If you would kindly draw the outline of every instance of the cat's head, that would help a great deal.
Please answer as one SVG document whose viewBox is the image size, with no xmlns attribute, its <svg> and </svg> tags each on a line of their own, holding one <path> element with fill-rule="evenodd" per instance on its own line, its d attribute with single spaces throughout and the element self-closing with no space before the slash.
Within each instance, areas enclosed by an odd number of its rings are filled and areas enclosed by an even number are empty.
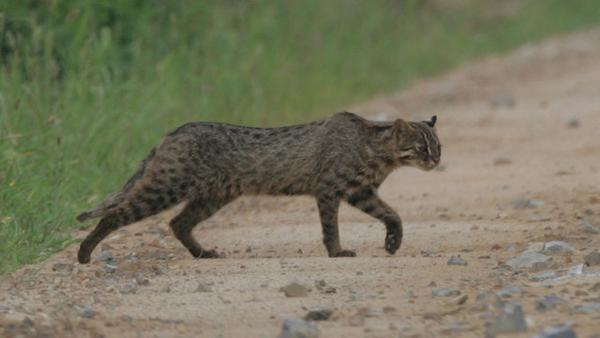
<svg viewBox="0 0 600 338">
<path fill-rule="evenodd" d="M 439 164 L 441 157 L 441 145 L 434 128 L 437 120 L 437 116 L 432 116 L 430 120 L 418 122 L 408 122 L 398 118 L 393 125 L 396 146 L 395 149 L 395 156 L 400 165 L 408 165 L 425 170 L 430 170 L 434 168 Z"/>
</svg>

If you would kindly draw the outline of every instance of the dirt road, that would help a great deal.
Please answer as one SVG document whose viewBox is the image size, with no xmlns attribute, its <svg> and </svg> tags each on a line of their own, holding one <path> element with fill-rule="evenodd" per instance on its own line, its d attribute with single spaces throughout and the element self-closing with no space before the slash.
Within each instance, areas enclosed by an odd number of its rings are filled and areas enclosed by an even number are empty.
<svg viewBox="0 0 600 338">
<path fill-rule="evenodd" d="M 114 260 L 99 261 L 100 250 L 95 251 L 91 265 L 76 265 L 76 244 L 40 264 L 25 267 L 0 279 L 0 336 L 156 337 L 191 336 L 214 337 L 277 337 L 285 318 L 303 318 L 309 311 L 327 309 L 334 311 L 328 320 L 314 322 L 323 337 L 482 337 L 498 329 L 504 302 L 515 301 L 522 305 L 527 332 L 515 333 L 513 337 L 531 337 L 547 326 L 566 323 L 581 337 L 600 337 L 600 277 L 593 266 L 581 268 L 585 256 L 600 248 L 600 235 L 583 223 L 600 228 L 600 29 L 557 38 L 536 46 L 526 46 L 506 56 L 488 58 L 435 79 L 416 84 L 399 94 L 384 96 L 350 110 L 380 118 L 425 118 L 437 113 L 439 133 L 443 146 L 443 167 L 430 173 L 407 168 L 396 171 L 384 184 L 380 194 L 400 213 L 406 226 L 402 249 L 393 257 L 383 251 L 384 227 L 369 217 L 344 205 L 340 216 L 342 243 L 348 249 L 357 249 L 358 258 L 326 258 L 315 203 L 309 198 L 242 198 L 196 229 L 195 236 L 207 247 L 215 246 L 228 255 L 226 259 L 195 261 L 171 235 L 167 226 L 168 214 L 120 230 L 101 245 L 112 254 Z M 510 268 L 506 262 L 527 250 L 542 251 L 543 243 L 555 240 L 566 241 L 574 250 L 540 253 L 552 259 L 529 268 Z M 295 281 L 306 288 L 300 297 L 288 297 L 279 289 Z M 468 265 L 447 265 L 449 258 L 459 255 Z M 452 296 L 433 296 L 448 287 Z M 552 295 L 556 301 L 545 304 L 540 298 Z"/>
</svg>

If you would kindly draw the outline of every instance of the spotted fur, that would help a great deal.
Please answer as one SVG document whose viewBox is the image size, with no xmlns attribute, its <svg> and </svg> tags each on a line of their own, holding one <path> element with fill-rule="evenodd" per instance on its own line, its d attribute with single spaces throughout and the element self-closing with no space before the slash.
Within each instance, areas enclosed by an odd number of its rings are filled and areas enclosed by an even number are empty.
<svg viewBox="0 0 600 338">
<path fill-rule="evenodd" d="M 100 222 L 81 244 L 78 256 L 79 263 L 88 263 L 93 250 L 107 235 L 121 227 L 158 213 L 182 202 L 186 203 L 181 212 L 169 222 L 174 234 L 194 257 L 208 258 L 220 256 L 213 250 L 206 250 L 190 235 L 193 228 L 242 194 L 311 195 L 316 198 L 323 231 L 323 241 L 330 257 L 355 256 L 355 252 L 341 248 L 337 219 L 340 202 L 344 201 L 381 221 L 386 227 L 385 250 L 393 255 L 400 246 L 402 238 L 402 221 L 393 209 L 380 199 L 376 190 L 391 171 L 400 166 L 412 166 L 427 170 L 434 168 L 440 162 L 441 148 L 434 129 L 436 118 L 421 122 L 407 122 L 401 119 L 391 122 L 374 122 L 344 111 L 326 119 L 306 124 L 274 128 L 253 128 L 220 123 L 197 122 L 185 124 L 168 134 L 158 146 L 154 148 L 136 172 L 119 192 L 109 197 L 97 207 L 78 216 L 80 221 L 101 216 Z"/>
</svg>

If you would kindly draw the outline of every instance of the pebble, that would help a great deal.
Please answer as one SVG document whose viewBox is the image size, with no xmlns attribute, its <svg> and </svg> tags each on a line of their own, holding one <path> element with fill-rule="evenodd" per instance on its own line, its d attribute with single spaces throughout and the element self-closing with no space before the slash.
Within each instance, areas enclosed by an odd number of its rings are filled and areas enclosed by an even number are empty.
<svg viewBox="0 0 600 338">
<path fill-rule="evenodd" d="M 526 199 L 520 198 L 513 201 L 512 204 L 515 209 L 535 208 L 536 207 L 542 206 L 544 205 L 544 201 L 536 199 Z"/>
<path fill-rule="evenodd" d="M 314 324 L 310 322 L 300 319 L 286 319 L 283 324 L 282 331 L 279 336 L 279 338 L 315 338 L 319 337 L 320 333 L 318 327 Z"/>
<path fill-rule="evenodd" d="M 510 301 L 505 303 L 502 309 L 502 312 L 488 328 L 486 335 L 486 337 L 495 337 L 499 333 L 504 333 L 527 332 L 527 324 L 522 307 L 517 301 Z"/>
<path fill-rule="evenodd" d="M 62 274 L 69 274 L 73 271 L 74 267 L 74 265 L 73 264 L 65 263 L 56 263 L 52 266 L 52 270 L 55 272 L 58 272 Z"/>
<path fill-rule="evenodd" d="M 543 252 L 548 253 L 554 253 L 561 252 L 574 251 L 573 247 L 572 247 L 567 243 L 563 241 L 551 241 L 545 243 L 544 246 Z"/>
<path fill-rule="evenodd" d="M 331 316 L 333 312 L 333 310 L 327 309 L 324 309 L 320 310 L 314 310 L 310 311 L 305 315 L 304 320 L 311 321 L 323 321 L 328 320 Z"/>
<path fill-rule="evenodd" d="M 545 328 L 544 330 L 533 338 L 576 338 L 576 334 L 574 330 L 570 327 L 566 325 L 560 325 L 558 326 L 553 326 Z"/>
<path fill-rule="evenodd" d="M 451 288 L 440 288 L 432 290 L 432 295 L 438 297 L 442 297 L 457 296 L 461 294 L 461 292 L 459 290 Z"/>
<path fill-rule="evenodd" d="M 546 271 L 538 273 L 529 276 L 529 280 L 537 282 L 553 279 L 559 277 L 557 273 L 554 271 Z"/>
<path fill-rule="evenodd" d="M 286 297 L 304 297 L 308 295 L 309 289 L 303 285 L 302 285 L 298 283 L 291 283 L 281 288 L 280 291 L 284 292 L 284 293 Z"/>
<path fill-rule="evenodd" d="M 140 286 L 146 286 L 150 285 L 150 281 L 148 279 L 144 278 L 138 276 L 137 278 L 136 276 L 136 283 Z"/>
<path fill-rule="evenodd" d="M 591 304 L 586 304 L 578 306 L 575 307 L 575 312 L 583 313 L 587 313 L 600 312 L 600 303 L 589 303 Z"/>
<path fill-rule="evenodd" d="M 514 269 L 524 268 L 541 267 L 545 266 L 552 261 L 552 257 L 540 253 L 528 251 L 525 251 L 519 256 L 511 259 L 506 262 L 507 265 Z"/>
<path fill-rule="evenodd" d="M 504 93 L 500 93 L 496 95 L 491 99 L 490 104 L 493 108 L 513 108 L 517 102 L 512 94 Z"/>
<path fill-rule="evenodd" d="M 457 256 L 450 256 L 452 257 L 448 260 L 447 264 L 450 265 L 466 266 L 469 264 L 459 255 Z"/>
<path fill-rule="evenodd" d="M 512 160 L 508 158 L 504 157 L 498 157 L 493 160 L 493 165 L 495 166 L 499 166 L 508 165 L 512 164 Z"/>
<path fill-rule="evenodd" d="M 425 250 L 421 250 L 421 252 L 420 252 L 423 258 L 424 257 L 431 257 L 435 255 L 435 252 L 433 250 L 427 249 Z"/>
<path fill-rule="evenodd" d="M 323 279 L 319 279 L 321 280 L 316 280 L 314 283 L 315 287 L 319 289 L 322 288 L 326 287 L 327 285 L 325 280 Z"/>
<path fill-rule="evenodd" d="M 518 286 L 514 285 L 512 285 L 503 288 L 495 293 L 500 297 L 510 297 L 514 295 L 523 293 L 523 289 Z"/>
<path fill-rule="evenodd" d="M 101 251 L 98 256 L 98 260 L 105 262 L 109 262 L 113 261 L 113 257 L 112 253 L 108 250 L 101 250 Z"/>
<path fill-rule="evenodd" d="M 567 127 L 571 129 L 574 129 L 579 127 L 580 125 L 580 121 L 576 118 L 571 118 L 567 123 Z"/>
<path fill-rule="evenodd" d="M 546 295 L 536 300 L 536 309 L 539 311 L 545 311 L 553 309 L 558 306 L 561 305 L 568 305 L 568 302 L 562 298 L 559 297 L 555 295 Z"/>
<path fill-rule="evenodd" d="M 137 283 L 134 282 L 136 281 L 131 281 L 133 282 L 128 282 L 124 287 L 119 290 L 120 293 L 123 294 L 133 294 L 137 293 L 137 289 L 138 289 Z"/>
<path fill-rule="evenodd" d="M 593 266 L 600 265 L 600 252 L 596 251 L 589 254 L 584 257 L 585 264 L 588 266 Z"/>
<path fill-rule="evenodd" d="M 112 273 L 116 272 L 116 271 L 118 267 L 116 263 L 111 261 L 112 262 L 107 262 L 105 265 L 105 271 L 108 273 Z"/>
<path fill-rule="evenodd" d="M 78 312 L 79 316 L 83 317 L 84 318 L 93 318 L 96 314 L 96 313 L 92 308 L 85 306 L 84 306 L 80 308 Z"/>
<path fill-rule="evenodd" d="M 593 225 L 585 218 L 584 217 L 581 221 L 581 225 L 583 226 L 584 230 L 584 232 L 594 234 L 598 234 L 600 233 L 600 229 L 597 227 Z"/>
</svg>

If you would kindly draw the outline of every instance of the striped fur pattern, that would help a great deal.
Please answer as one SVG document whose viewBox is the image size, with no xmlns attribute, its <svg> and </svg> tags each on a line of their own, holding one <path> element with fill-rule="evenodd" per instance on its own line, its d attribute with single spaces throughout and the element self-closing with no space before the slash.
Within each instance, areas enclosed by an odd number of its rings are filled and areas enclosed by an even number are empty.
<svg viewBox="0 0 600 338">
<path fill-rule="evenodd" d="M 440 162 L 441 148 L 434 129 L 436 118 L 421 122 L 407 122 L 401 119 L 391 122 L 374 122 L 344 111 L 326 119 L 306 124 L 274 128 L 253 128 L 220 123 L 195 122 L 183 125 L 167 135 L 159 145 L 155 147 L 122 189 L 109 197 L 97 207 L 78 216 L 79 221 L 100 217 L 99 223 L 81 244 L 78 255 L 79 263 L 88 263 L 93 250 L 104 238 L 117 229 L 160 212 L 180 203 L 186 203 L 181 212 L 169 222 L 173 233 L 194 257 L 207 258 L 220 257 L 216 251 L 204 249 L 192 236 L 193 228 L 242 194 L 311 195 L 316 198 L 323 229 L 323 242 L 330 257 L 355 256 L 355 252 L 342 249 L 340 242 L 337 218 L 340 202 L 344 201 L 381 221 L 386 227 L 385 250 L 393 255 L 400 246 L 402 238 L 402 221 L 393 209 L 380 199 L 376 190 L 391 171 L 400 166 L 412 166 L 427 170 L 433 169 Z"/>
</svg>

